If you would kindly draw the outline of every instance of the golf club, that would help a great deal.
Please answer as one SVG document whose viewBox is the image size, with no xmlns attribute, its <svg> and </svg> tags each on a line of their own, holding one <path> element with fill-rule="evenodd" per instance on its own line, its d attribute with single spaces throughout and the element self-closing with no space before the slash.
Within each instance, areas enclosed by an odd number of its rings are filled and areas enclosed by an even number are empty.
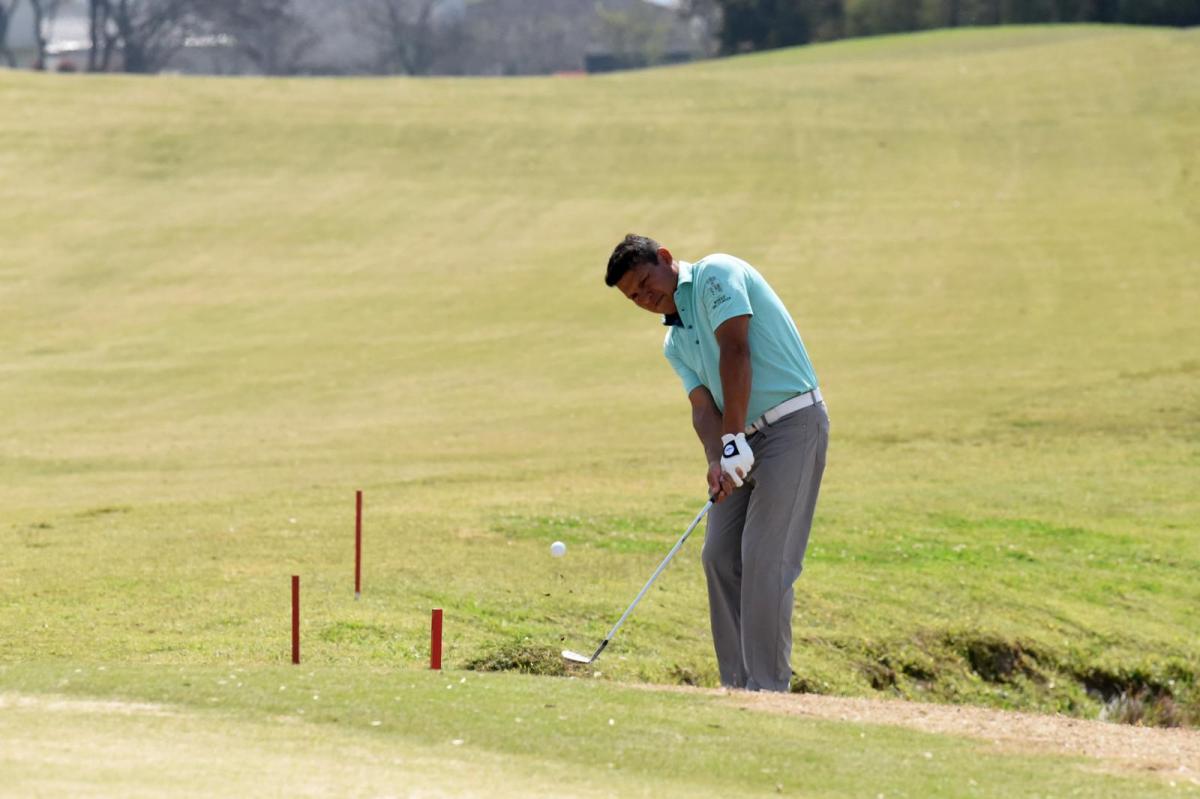
<svg viewBox="0 0 1200 799">
<path fill-rule="evenodd" d="M 657 578 L 680 549 L 686 540 L 715 502 L 715 495 L 710 497 L 708 501 L 659 565 L 633 601 L 605 637 L 593 654 L 589 657 L 580 653 L 569 650 L 564 650 L 561 655 L 566 660 L 578 663 L 589 664 L 596 660 Z"/>
</svg>

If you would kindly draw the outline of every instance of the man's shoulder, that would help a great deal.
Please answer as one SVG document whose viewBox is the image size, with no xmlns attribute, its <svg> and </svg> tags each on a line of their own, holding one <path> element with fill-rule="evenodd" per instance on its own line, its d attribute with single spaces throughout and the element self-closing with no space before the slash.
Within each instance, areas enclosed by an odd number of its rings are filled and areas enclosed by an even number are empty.
<svg viewBox="0 0 1200 799">
<path fill-rule="evenodd" d="M 699 291 L 711 290 L 714 285 L 723 283 L 738 286 L 745 286 L 762 280 L 761 276 L 750 263 L 736 256 L 725 253 L 715 253 L 705 256 L 692 266 L 692 282 Z"/>
<path fill-rule="evenodd" d="M 692 265 L 694 279 L 705 273 L 716 271 L 737 271 L 751 269 L 750 265 L 745 261 L 735 256 L 725 253 L 712 253 L 701 258 Z"/>
<path fill-rule="evenodd" d="M 704 257 L 693 267 L 693 282 L 696 287 L 698 304 L 704 308 L 709 317 L 721 315 L 722 307 L 731 302 L 730 307 L 738 307 L 745 303 L 749 283 L 753 280 L 754 272 L 748 263 L 734 256 L 724 253 L 716 253 Z"/>
<path fill-rule="evenodd" d="M 699 260 L 693 267 L 693 281 L 700 291 L 709 290 L 714 284 L 722 282 L 737 287 L 742 291 L 751 291 L 769 287 L 768 281 L 752 264 L 736 256 L 725 253 L 714 253 Z"/>
</svg>

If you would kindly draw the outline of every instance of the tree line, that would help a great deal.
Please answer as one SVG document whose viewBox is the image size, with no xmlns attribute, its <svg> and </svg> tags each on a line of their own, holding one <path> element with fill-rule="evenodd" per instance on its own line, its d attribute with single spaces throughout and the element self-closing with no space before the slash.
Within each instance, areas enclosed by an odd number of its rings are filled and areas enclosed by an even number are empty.
<svg viewBox="0 0 1200 799">
<path fill-rule="evenodd" d="M 444 32 L 434 12 L 447 0 L 359 0 L 335 3 L 322 0 L 86 0 L 88 43 L 85 62 L 71 67 L 93 72 L 116 71 L 151 74 L 167 68 L 186 46 L 207 50 L 246 65 L 250 70 L 273 76 L 301 72 L 306 59 L 326 34 L 326 22 L 335 19 L 363 43 L 355 48 L 364 54 L 357 71 L 425 73 L 431 52 L 440 46 Z M 21 2 L 30 4 L 37 54 L 35 69 L 47 63 L 46 23 L 61 11 L 64 0 L 0 0 L 0 55 L 10 66 L 16 63 L 6 43 L 11 20 Z"/>
<path fill-rule="evenodd" d="M 5 47 L 5 34 L 15 9 L 26 2 L 32 10 L 39 66 L 49 64 L 45 30 L 65 5 L 73 5 L 74 16 L 86 9 L 89 42 L 73 54 L 68 68 L 95 72 L 118 71 L 152 73 L 171 68 L 219 74 L 254 72 L 269 75 L 312 74 L 531 74 L 580 69 L 589 45 L 605 49 L 624 65 L 643 65 L 663 60 L 667 27 L 687 28 L 687 20 L 659 6 L 637 0 L 336 0 L 0 0 L 0 54 L 12 66 L 16 61 Z M 694 55 L 712 55 L 714 47 L 699 46 Z"/>
<path fill-rule="evenodd" d="M 1109 23 L 1187 27 L 1200 25 L 1200 0 L 683 0 L 682 13 L 704 20 L 716 31 L 722 55 L 846 38 L 965 26 L 1050 23 Z"/>
<path fill-rule="evenodd" d="M 503 60 L 515 72 L 543 72 L 574 68 L 568 63 L 581 34 L 576 18 L 589 13 L 596 19 L 601 42 L 626 65 L 661 62 L 666 34 L 661 7 L 613 0 L 231 0 L 0 0 L 0 60 L 16 65 L 5 41 L 16 9 L 25 2 L 32 12 L 38 65 L 47 63 L 46 25 L 67 1 L 86 8 L 89 45 L 74 69 L 155 73 L 171 66 L 185 49 L 210 59 L 199 72 L 255 72 L 271 75 L 304 73 L 472 74 Z M 1200 25 L 1200 0 L 677 0 L 675 12 L 703 41 L 693 55 L 730 54 L 853 37 L 951 27 L 1008 24 L 1096 22 L 1177 26 Z"/>
</svg>

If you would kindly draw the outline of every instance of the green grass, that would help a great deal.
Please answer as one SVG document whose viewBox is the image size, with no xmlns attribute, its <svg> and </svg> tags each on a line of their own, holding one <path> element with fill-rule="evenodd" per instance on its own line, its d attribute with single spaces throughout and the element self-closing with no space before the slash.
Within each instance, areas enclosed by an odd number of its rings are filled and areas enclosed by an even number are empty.
<svg viewBox="0 0 1200 799">
<path fill-rule="evenodd" d="M 0 667 L 6 685 L 23 691 L 1 704 L 0 731 L 17 742 L 12 754 L 0 754 L 0 771 L 15 789 L 47 785 L 46 768 L 35 759 L 50 756 L 81 761 L 80 772 L 60 774 L 56 786 L 77 795 L 107 795 L 134 787 L 160 795 L 275 794 L 328 795 L 346 791 L 421 794 L 436 789 L 474 796 L 485 786 L 500 795 L 738 796 L 791 795 L 795 796 L 1002 797 L 1027 794 L 1032 785 L 1041 796 L 1144 797 L 1200 795 L 1191 783 L 1108 774 L 1086 759 L 1014 753 L 980 742 L 859 723 L 835 723 L 746 711 L 726 698 L 635 690 L 602 682 L 454 672 L 441 674 L 379 669 L 202 666 L 86 668 Z M 89 708 L 94 696 L 110 702 L 154 700 L 153 706 Z"/>
<path fill-rule="evenodd" d="M 0 346 L 1 350 L 0 529 L 0 685 L 57 670 L 108 663 L 119 684 L 93 686 L 141 697 L 142 669 L 270 672 L 287 659 L 288 575 L 303 575 L 305 662 L 363 686 L 381 669 L 413 674 L 426 662 L 429 608 L 446 608 L 447 661 L 452 667 L 524 648 L 595 645 L 703 501 L 703 465 L 679 388 L 660 355 L 661 327 L 600 282 L 607 251 L 629 229 L 654 234 L 685 260 L 723 249 L 756 263 L 790 306 L 812 355 L 834 418 L 830 459 L 795 616 L 797 687 L 828 692 L 903 696 L 1098 715 L 1100 693 L 1146 693 L 1159 704 L 1146 720 L 1195 722 L 1200 712 L 1199 602 L 1200 334 L 1200 36 L 1194 31 L 1072 27 L 953 32 L 852 42 L 589 80 L 202 80 L 0 74 Z M 715 682 L 697 539 L 682 553 L 603 657 L 600 680 Z M 353 492 L 366 493 L 365 595 L 352 601 Z M 542 678 L 536 690 L 621 692 Z M 554 539 L 569 544 L 566 559 L 547 556 Z M 489 727 L 480 747 L 504 750 Z"/>
</svg>

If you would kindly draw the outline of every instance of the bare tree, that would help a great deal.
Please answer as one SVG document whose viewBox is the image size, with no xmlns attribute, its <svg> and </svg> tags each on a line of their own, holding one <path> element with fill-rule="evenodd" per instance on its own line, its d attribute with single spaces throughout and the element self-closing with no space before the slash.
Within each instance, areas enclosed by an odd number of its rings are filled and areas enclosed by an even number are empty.
<svg viewBox="0 0 1200 799">
<path fill-rule="evenodd" d="M 111 9 L 109 0 L 89 0 L 89 23 L 90 45 L 88 56 L 87 70 L 91 72 L 108 70 L 111 60 L 111 55 L 116 42 L 116 35 L 110 24 Z"/>
<path fill-rule="evenodd" d="M 108 38 L 106 34 L 108 26 L 108 5 L 107 0 L 89 0 L 88 6 L 89 16 L 89 28 L 90 46 L 88 56 L 87 71 L 94 72 L 101 68 L 100 53 Z M 104 68 L 108 67 L 106 59 Z"/>
<path fill-rule="evenodd" d="M 584 55 L 580 42 L 585 41 L 588 35 L 586 18 L 577 13 L 579 0 L 489 0 L 469 5 L 466 26 L 472 47 L 459 53 L 464 72 L 486 74 L 540 74 L 583 67 Z"/>
<path fill-rule="evenodd" d="M 17 64 L 15 54 L 8 48 L 7 39 L 9 24 L 19 4 L 19 0 L 0 0 L 0 55 L 8 66 L 16 68 Z"/>
<path fill-rule="evenodd" d="M 360 30 L 374 45 L 379 55 L 380 67 L 386 72 L 416 75 L 429 74 L 437 58 L 459 31 L 457 23 L 438 19 L 438 10 L 445 0 L 365 0 L 361 5 L 358 22 Z"/>
<path fill-rule="evenodd" d="M 221 32 L 234 37 L 237 49 L 267 75 L 293 74 L 299 70 L 306 53 L 320 40 L 296 0 L 211 0 L 205 3 L 205 16 Z"/>
<path fill-rule="evenodd" d="M 108 0 L 111 24 L 115 29 L 115 44 L 122 56 L 124 71 L 134 73 L 151 73 L 159 71 L 176 51 L 183 47 L 189 27 L 195 24 L 191 14 L 192 0 Z"/>
<path fill-rule="evenodd" d="M 119 53 L 122 70 L 133 73 L 151 73 L 159 71 L 183 45 L 187 35 L 197 25 L 194 10 L 198 0 L 88 0 L 90 44 L 88 71 L 107 71 L 113 66 L 113 56 Z"/>
<path fill-rule="evenodd" d="M 44 70 L 46 63 L 46 54 L 47 46 L 46 31 L 52 24 L 58 10 L 59 0 L 30 0 L 31 8 L 33 12 L 33 33 L 37 54 L 35 69 Z"/>
</svg>

